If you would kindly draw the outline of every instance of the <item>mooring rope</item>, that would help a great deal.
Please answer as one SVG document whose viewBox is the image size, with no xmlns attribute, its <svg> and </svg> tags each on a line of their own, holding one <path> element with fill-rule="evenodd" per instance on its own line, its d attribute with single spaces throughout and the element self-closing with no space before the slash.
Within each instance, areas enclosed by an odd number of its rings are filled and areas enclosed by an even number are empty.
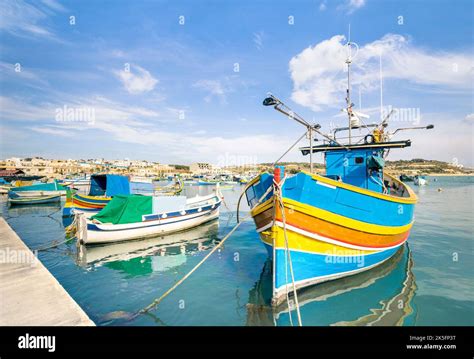
<svg viewBox="0 0 474 359">
<path fill-rule="evenodd" d="M 242 221 L 237 223 L 219 243 L 192 269 L 182 278 L 177 282 L 161 296 L 150 304 L 144 308 L 135 313 L 130 319 L 131 321 L 140 315 L 148 312 L 155 307 L 165 298 L 172 292 L 182 283 L 203 264 L 210 256 L 222 246 L 225 242 L 237 229 L 244 221 L 250 218 L 250 215 L 247 215 Z"/>
<path fill-rule="evenodd" d="M 286 275 L 287 277 L 287 260 L 290 265 L 290 271 L 292 282 L 293 290 L 293 294 L 295 302 L 295 307 L 297 312 L 298 324 L 300 326 L 302 326 L 302 322 L 300 310 L 296 288 L 292 263 L 291 254 L 289 248 L 289 244 L 287 234 L 286 225 L 286 221 L 285 208 L 283 203 L 281 191 L 281 187 L 285 181 L 287 177 L 285 176 L 280 184 L 274 181 L 273 182 L 276 189 L 275 194 L 282 212 L 283 231 L 284 233 L 286 254 L 285 267 Z M 288 285 L 285 283 L 286 289 L 287 302 L 289 313 L 289 317 L 291 325 L 293 325 L 291 313 L 292 311 L 290 307 L 288 293 Z M 289 280 L 286 277 L 286 282 Z"/>
<path fill-rule="evenodd" d="M 43 251 L 55 248 L 72 240 L 74 239 L 72 238 L 67 238 L 62 241 L 58 243 L 54 243 L 58 241 L 56 240 L 55 240 L 51 242 L 52 244 L 48 246 L 44 247 L 40 247 L 35 249 L 32 249 L 32 251 Z"/>
<path fill-rule="evenodd" d="M 193 273 L 217 250 L 221 247 L 224 243 L 238 228 L 242 223 L 250 218 L 252 214 L 249 214 L 242 219 L 242 221 L 239 217 L 235 225 L 219 243 L 194 267 L 183 277 L 162 295 L 144 308 L 134 313 L 128 320 L 132 320 L 142 314 L 145 314 L 155 307 L 181 284 Z M 266 196 L 269 192 L 272 187 L 271 185 L 270 187 L 257 202 L 257 204 L 261 202 Z M 245 188 L 243 192 L 245 192 Z"/>
</svg>

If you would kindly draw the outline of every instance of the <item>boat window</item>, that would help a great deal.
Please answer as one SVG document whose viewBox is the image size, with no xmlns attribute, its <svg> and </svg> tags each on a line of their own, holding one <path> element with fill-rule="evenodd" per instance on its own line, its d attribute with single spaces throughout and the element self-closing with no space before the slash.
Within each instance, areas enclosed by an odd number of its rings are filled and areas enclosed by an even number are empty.
<svg viewBox="0 0 474 359">
<path fill-rule="evenodd" d="M 363 157 L 355 157 L 355 163 L 358 164 L 362 164 L 364 161 Z"/>
<path fill-rule="evenodd" d="M 254 204 L 256 201 L 256 196 L 254 186 L 252 186 L 248 188 L 246 192 L 247 201 L 250 208 L 252 208 Z"/>
</svg>

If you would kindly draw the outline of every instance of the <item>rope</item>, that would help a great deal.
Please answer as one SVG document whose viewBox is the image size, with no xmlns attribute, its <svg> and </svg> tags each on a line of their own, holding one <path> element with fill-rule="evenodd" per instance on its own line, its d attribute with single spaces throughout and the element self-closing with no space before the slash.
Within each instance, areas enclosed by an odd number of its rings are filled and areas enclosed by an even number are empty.
<svg viewBox="0 0 474 359">
<path fill-rule="evenodd" d="M 45 247 L 41 247 L 33 250 L 36 251 L 42 251 L 58 247 L 59 246 L 73 240 L 75 236 L 68 237 L 71 233 L 75 233 L 77 228 L 77 219 L 75 215 L 72 223 L 68 226 L 65 229 L 66 238 L 62 241 L 58 243 L 54 243 L 58 241 L 56 240 L 51 242 L 52 244 Z M 45 216 L 48 217 L 50 216 Z"/>
<path fill-rule="evenodd" d="M 239 198 L 237 205 L 237 222 L 241 221 L 240 220 L 239 211 L 241 199 L 245 193 L 246 189 L 247 190 L 249 186 L 248 184 L 243 190 Z M 257 202 L 258 205 L 273 189 L 273 188 L 274 187 L 270 186 L 269 187 L 265 193 L 261 196 Z"/>
<path fill-rule="evenodd" d="M 228 219 L 226 224 L 227 226 L 229 225 L 231 220 L 232 220 L 234 214 L 232 213 L 225 200 L 223 196 L 222 198 L 222 201 L 227 211 L 228 215 Z"/>
<path fill-rule="evenodd" d="M 242 223 L 250 217 L 248 214 L 241 222 L 238 222 L 224 238 L 190 271 L 181 279 L 176 283 L 161 296 L 146 307 L 140 310 L 133 315 L 130 320 L 134 319 L 140 315 L 148 312 L 152 309 L 156 307 L 160 302 L 172 292 L 182 283 L 203 264 L 213 253 L 221 247 L 224 243 L 237 229 Z"/>
<path fill-rule="evenodd" d="M 50 249 L 55 248 L 72 240 L 74 238 L 68 238 L 58 243 L 56 243 L 55 244 L 56 240 L 51 243 L 54 243 L 50 245 L 45 247 L 40 247 L 36 249 L 33 249 L 33 251 L 44 251 Z"/>
<path fill-rule="evenodd" d="M 285 242 L 285 250 L 286 254 L 285 259 L 285 272 L 287 277 L 287 264 L 289 261 L 293 290 L 293 294 L 295 301 L 295 305 L 297 313 L 298 323 L 299 326 L 302 326 L 302 322 L 298 299 L 295 282 L 290 250 L 289 249 L 288 239 L 287 235 L 286 226 L 286 219 L 285 210 L 282 198 L 281 191 L 281 187 L 284 183 L 287 177 L 285 176 L 280 184 L 274 181 L 274 186 L 276 190 L 275 195 L 278 200 L 282 213 L 282 218 L 284 234 Z M 288 291 L 288 287 L 286 284 L 286 289 L 287 303 L 289 312 L 289 316 L 291 325 L 293 325 L 290 306 L 289 301 Z M 286 277 L 286 283 L 288 280 Z"/>
</svg>

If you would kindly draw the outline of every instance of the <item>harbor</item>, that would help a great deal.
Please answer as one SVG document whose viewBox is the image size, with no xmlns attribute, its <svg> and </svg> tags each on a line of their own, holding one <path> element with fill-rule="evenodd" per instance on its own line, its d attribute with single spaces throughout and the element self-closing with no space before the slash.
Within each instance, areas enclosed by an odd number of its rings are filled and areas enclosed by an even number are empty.
<svg viewBox="0 0 474 359">
<path fill-rule="evenodd" d="M 468 191 L 467 198 L 472 199 L 473 176 L 435 177 L 426 173 L 433 168 L 449 174 L 473 174 L 471 169 L 427 160 L 428 166 L 408 171 L 404 162 L 387 167 L 387 158 L 393 151 L 405 151 L 414 144 L 406 133 L 431 132 L 436 128 L 431 123 L 399 126 L 394 120 L 395 110 L 384 113 L 380 86 L 380 119 L 366 123 L 370 117 L 352 103 L 352 66 L 360 48 L 349 36 L 345 45 L 347 81 L 345 93 L 344 124 L 326 130 L 296 113 L 287 103 L 269 92 L 261 104 L 283 115 L 288 120 L 306 131 L 272 163 L 215 166 L 209 163 L 169 165 L 146 161 L 86 160 L 78 167 L 75 160 L 60 161 L 41 158 L 8 158 L 1 161 L 2 215 L 28 241 L 28 229 L 36 247 L 33 251 L 53 275 L 42 266 L 34 267 L 36 258 L 4 220 L 5 233 L 1 239 L 5 259 L 12 252 L 28 252 L 24 264 L 17 256 L 10 262 L 4 261 L 6 323 L 28 325 L 24 318 L 14 319 L 16 310 L 40 325 L 150 325 L 150 317 L 156 325 L 202 325 L 301 326 L 305 325 L 384 326 L 424 325 L 416 299 L 423 290 L 416 273 L 418 251 L 414 227 L 424 232 L 436 226 L 417 224 L 425 212 L 436 219 L 436 211 L 445 210 L 452 197 L 441 208 L 430 208 L 425 196 L 447 196 Z M 331 301 L 345 298 L 362 304 L 361 308 L 332 304 L 330 322 L 319 310 Z M 292 150 L 308 157 L 307 165 L 283 162 Z M 39 301 L 41 316 L 31 314 L 21 306 L 33 307 L 28 301 Z M 230 321 L 228 303 L 234 303 L 239 322 Z M 458 267 L 459 253 L 455 251 L 447 259 Z M 469 273 L 465 277 L 456 279 L 458 295 L 464 279 L 469 283 Z M 62 277 L 67 272 L 72 280 L 64 278 L 64 289 L 53 276 Z M 379 288 L 365 300 L 358 299 L 359 294 Z M 191 321 L 197 313 L 206 315 L 195 322 Z M 472 217 L 472 207 L 460 212 Z M 324 163 L 314 163 L 320 154 Z M 43 319 L 51 310 L 56 314 Z M 438 289 L 441 278 L 438 274 L 436 281 Z"/>
<path fill-rule="evenodd" d="M 131 325 L 258 325 L 290 325 L 287 304 L 271 307 L 271 267 L 267 258 L 267 252 L 260 242 L 253 223 L 248 220 L 189 278 L 150 312 L 130 320 L 128 314 L 141 310 L 158 298 L 184 276 L 224 238 L 236 223 L 236 207 L 243 185 L 235 185 L 232 190 L 223 191 L 225 202 L 229 209 L 223 208 L 219 219 L 191 230 L 162 237 L 104 245 L 78 247 L 74 241 L 64 243 L 64 224 L 61 210 L 65 203 L 64 197 L 60 205 L 50 204 L 31 206 L 9 206 L 6 197 L 2 196 L 1 214 L 30 249 L 41 248 L 60 243 L 57 247 L 38 252 L 39 260 L 95 324 L 100 326 Z M 470 292 L 470 272 L 471 254 L 466 254 L 470 244 L 469 220 L 473 210 L 463 198 L 472 198 L 474 186 L 473 177 L 444 177 L 427 177 L 436 186 L 414 187 L 420 199 L 415 214 L 418 225 L 413 228 L 409 243 L 389 261 L 372 271 L 319 285 L 300 292 L 299 302 L 304 325 L 395 325 L 448 325 L 454 321 L 469 325 L 470 319 L 465 314 L 472 310 Z M 212 191 L 212 186 L 187 185 L 184 189 L 186 196 L 204 195 Z M 445 244 L 435 250 L 430 250 L 434 238 Z M 450 206 L 439 206 L 444 202 L 461 205 L 455 213 Z M 429 314 L 441 305 L 444 311 L 435 317 Z M 389 304 L 400 299 L 405 305 L 401 308 Z M 241 205 L 241 218 L 249 212 L 248 207 Z M 451 269 L 448 271 L 433 271 L 434 266 Z M 22 310 L 26 317 L 32 315 L 31 310 Z M 453 261 L 453 253 L 459 253 L 458 261 Z M 60 325 L 62 321 L 58 320 L 50 325 Z M 443 192 L 436 191 L 438 186 L 443 187 Z"/>
<path fill-rule="evenodd" d="M 34 355 L 84 356 L 216 352 L 339 356 L 381 355 L 455 357 L 457 353 L 472 353 L 472 328 L 474 324 L 474 132 L 472 39 L 465 40 L 474 28 L 474 1 L 342 0 L 257 1 L 233 0 L 162 0 L 150 1 L 0 0 L 0 332 L 0 358 Z"/>
</svg>

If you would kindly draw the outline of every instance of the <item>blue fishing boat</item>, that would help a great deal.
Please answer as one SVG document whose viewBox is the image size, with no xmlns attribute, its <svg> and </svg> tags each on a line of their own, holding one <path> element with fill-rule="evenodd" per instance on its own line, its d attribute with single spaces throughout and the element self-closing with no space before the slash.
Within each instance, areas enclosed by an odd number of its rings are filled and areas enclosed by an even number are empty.
<svg viewBox="0 0 474 359">
<path fill-rule="evenodd" d="M 105 174 L 97 174 L 90 177 L 90 188 L 88 194 L 86 195 L 78 193 L 68 193 L 65 205 L 63 209 L 63 217 L 69 217 L 74 215 L 74 213 L 83 213 L 89 216 L 96 214 L 108 204 L 114 195 L 127 195 L 131 194 L 131 186 L 128 177 L 119 175 Z"/>
<path fill-rule="evenodd" d="M 323 282 L 348 276 L 368 270 L 388 260 L 407 240 L 414 221 L 413 214 L 417 197 L 410 187 L 384 172 L 385 158 L 391 150 L 411 146 L 411 140 L 392 141 L 392 137 L 401 130 L 414 129 L 432 129 L 432 125 L 420 127 L 400 128 L 392 132 L 387 130 L 389 114 L 378 124 L 364 125 L 360 118 L 368 117 L 354 110 L 350 98 L 350 70 L 351 58 L 349 54 L 348 61 L 348 85 L 345 111 L 348 115 L 348 126 L 334 129 L 330 135 L 322 132 L 319 124 L 311 124 L 293 111 L 275 96 L 271 95 L 264 100 L 263 105 L 272 107 L 305 127 L 307 131 L 300 139 L 306 136 L 309 140 L 309 145 L 300 148 L 303 155 L 310 155 L 310 172 L 302 171 L 288 175 L 283 166 L 275 166 L 272 173 L 261 173 L 247 184 L 245 193 L 257 231 L 272 260 L 273 289 L 272 294 L 273 304 L 277 305 L 291 296 L 297 298 L 297 290 Z M 324 154 L 325 174 L 313 173 L 312 153 Z M 324 143 L 314 146 L 314 137 L 320 137 Z M 355 128 L 364 134 L 354 136 Z M 338 139 L 341 132 L 346 132 L 347 136 Z M 348 42 L 348 49 L 354 44 Z"/>
</svg>

